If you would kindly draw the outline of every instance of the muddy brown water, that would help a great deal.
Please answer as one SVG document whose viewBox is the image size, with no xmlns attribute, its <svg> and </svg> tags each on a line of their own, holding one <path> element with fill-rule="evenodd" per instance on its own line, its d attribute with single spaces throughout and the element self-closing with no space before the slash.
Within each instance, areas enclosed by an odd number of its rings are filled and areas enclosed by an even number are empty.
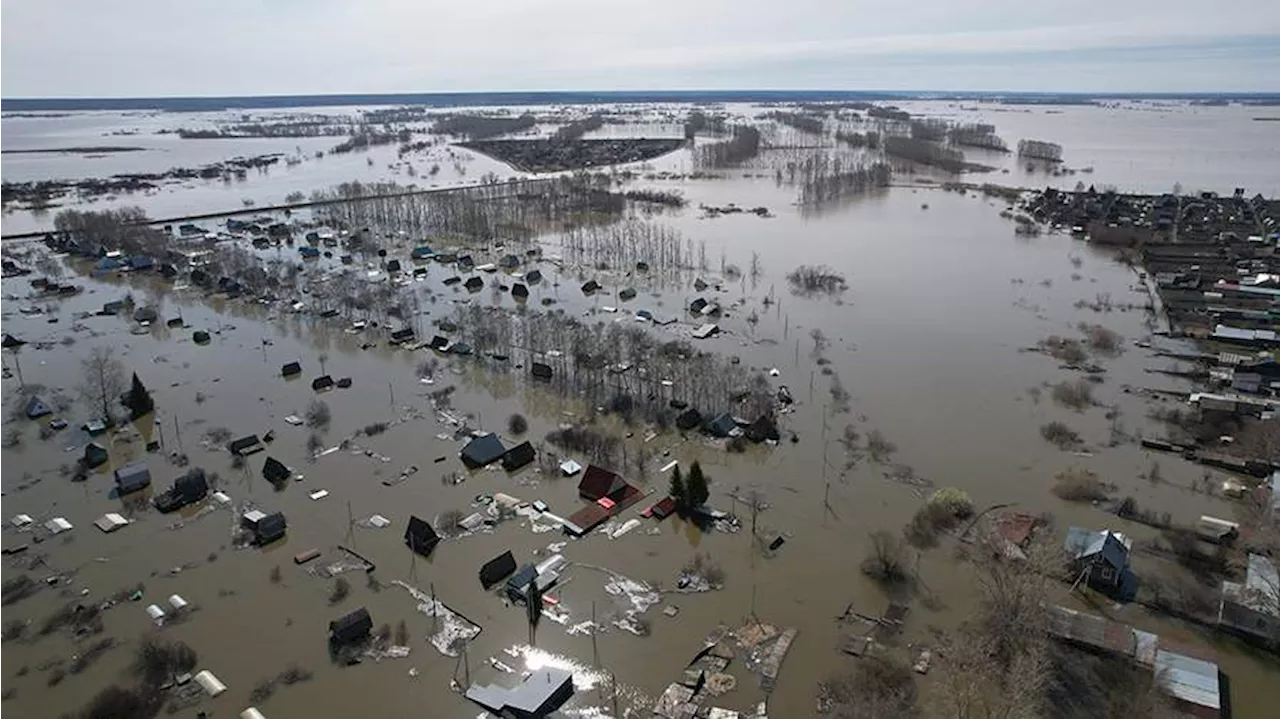
<svg viewBox="0 0 1280 719">
<path fill-rule="evenodd" d="M 864 460 L 843 478 L 839 436 L 846 424 L 881 432 L 899 447 L 892 459 L 938 485 L 964 488 L 979 508 L 1002 502 L 1056 515 L 1059 535 L 1070 524 L 1097 527 L 1122 525 L 1100 509 L 1060 502 L 1049 493 L 1054 472 L 1074 465 L 1089 468 L 1146 507 L 1189 523 L 1201 514 L 1233 515 L 1227 502 L 1187 490 L 1202 469 L 1128 444 L 1107 449 L 1110 424 L 1099 407 L 1079 413 L 1030 396 L 1028 388 L 1075 377 L 1044 355 L 1019 351 L 1052 334 L 1075 336 L 1079 321 L 1100 323 L 1127 337 L 1094 397 L 1120 409 L 1125 430 L 1137 435 L 1151 403 L 1121 390 L 1122 386 L 1180 388 L 1178 380 L 1142 371 L 1167 364 L 1131 343 L 1148 335 L 1141 310 L 1097 313 L 1072 306 L 1106 292 L 1117 305 L 1147 301 L 1137 275 L 1105 254 L 1062 235 L 1017 238 L 994 200 L 900 187 L 820 213 L 799 213 L 771 178 L 679 184 L 692 206 L 660 220 L 707 244 L 712 276 L 721 257 L 745 270 L 758 252 L 764 275 L 726 284 L 722 302 L 747 301 L 721 322 L 728 332 L 699 346 L 740 356 L 746 366 L 777 369 L 800 403 L 783 422 L 801 441 L 737 455 L 669 435 L 650 442 L 684 461 L 700 459 L 713 479 L 712 502 L 729 510 L 733 487 L 760 488 L 772 506 L 759 516 L 761 527 L 790 537 L 773 559 L 753 552 L 749 532 L 703 534 L 677 520 L 649 523 L 615 541 L 597 534 L 566 544 L 566 558 L 671 587 L 679 568 L 697 552 L 709 553 L 729 576 L 723 592 L 668 596 L 647 614 L 653 634 L 641 639 L 611 626 L 598 636 L 594 652 L 625 688 L 620 705 L 636 709 L 675 679 L 717 623 L 739 624 L 749 615 L 800 631 L 768 702 L 774 717 L 812 715 L 816 681 L 854 662 L 836 651 L 843 632 L 833 620 L 850 603 L 863 614 L 880 614 L 890 597 L 858 572 L 870 530 L 899 530 L 923 500 L 923 490 L 884 478 L 887 467 Z M 289 537 L 265 550 L 230 548 L 233 514 L 223 509 L 170 529 L 177 516 L 143 512 L 136 523 L 108 536 L 92 527 L 93 518 L 121 508 L 103 471 L 76 485 L 58 475 L 86 439 L 74 428 L 42 442 L 28 422 L 22 447 L 3 450 L 4 515 L 66 516 L 76 529 L 27 550 L 47 554 L 48 567 L 29 572 L 34 578 L 73 571 L 71 583 L 5 608 L 4 619 L 39 620 L 86 588 L 93 599 L 144 581 L 146 597 L 105 612 L 106 633 L 127 643 L 51 690 L 38 666 L 76 651 L 64 636 L 4 644 L 4 688 L 17 690 L 5 706 L 17 716 L 57 716 L 75 710 L 104 685 L 125 680 L 134 640 L 149 632 L 188 642 L 230 689 L 199 707 L 227 717 L 246 707 L 254 684 L 294 663 L 315 672 L 314 680 L 278 690 L 261 708 L 266 715 L 476 716 L 478 709 L 447 689 L 464 670 L 424 641 L 432 625 L 395 579 L 429 590 L 484 628 L 469 650 L 471 678 L 494 678 L 490 656 L 520 668 L 503 650 L 530 641 L 523 612 L 482 591 L 475 575 L 481 564 L 509 547 L 522 564 L 565 536 L 507 521 L 493 532 L 442 542 L 430 560 L 412 559 L 400 538 L 409 514 L 431 517 L 497 491 L 546 502 L 560 515 L 577 509 L 576 480 L 479 470 L 451 487 L 440 476 L 461 470 L 457 442 L 442 439 L 425 394 L 444 383 L 458 384 L 455 411 L 475 414 L 474 424 L 503 433 L 509 413 L 526 412 L 536 439 L 580 408 L 527 386 L 519 372 L 493 376 L 463 366 L 427 387 L 413 372 L 426 350 L 360 349 L 360 336 L 253 304 L 167 292 L 161 317 L 181 311 L 191 329 L 131 334 L 125 318 L 86 318 L 96 337 L 70 331 L 71 315 L 119 296 L 128 280 L 78 278 L 90 291 L 62 303 L 57 325 L 15 312 L 28 301 L 4 300 L 4 330 L 29 340 L 76 335 L 76 344 L 20 354 L 24 379 L 71 393 L 81 357 L 95 344 L 111 345 L 153 391 L 167 450 L 180 442 L 195 464 L 219 473 L 229 496 L 287 514 Z M 390 462 L 340 451 L 311 462 L 306 459 L 307 430 L 284 424 L 285 415 L 305 413 L 322 351 L 330 375 L 354 377 L 354 387 L 324 395 L 334 414 L 326 444 L 410 407 L 426 415 L 359 442 Z M 1275 665 L 1129 606 L 1117 614 L 1141 627 L 1212 645 L 1229 677 L 1236 717 L 1263 717 L 1280 691 Z M 930 628 L 954 628 L 975 606 L 969 570 L 945 547 L 923 553 L 918 571 L 935 602 L 913 604 L 905 639 L 928 643 Z M 406 620 L 412 634 L 410 657 L 341 668 L 329 664 L 325 650 L 326 622 L 363 604 L 378 625 Z M 353 572 L 351 596 L 334 607 L 326 602 L 331 583 L 293 565 L 293 554 L 315 546 L 334 559 L 336 544 L 352 546 L 377 564 L 378 592 Z M 573 274 L 534 289 L 533 301 L 554 293 L 575 313 L 607 303 L 675 312 L 693 292 L 689 272 L 682 287 L 625 303 L 580 297 Z M 618 615 L 598 571 L 579 567 L 559 594 L 575 622 Z M 222 449 L 201 446 L 202 433 L 220 425 L 237 435 L 274 429 L 278 439 L 241 473 Z M 799 263 L 826 264 L 847 276 L 849 287 L 838 299 L 793 296 L 784 275 Z M 536 646 L 590 667 L 593 642 L 545 619 L 537 631 Z M 1039 438 L 1039 425 L 1057 418 L 1083 434 L 1092 457 L 1057 451 Z M 824 355 L 851 397 L 848 414 L 830 412 L 830 383 L 812 355 L 814 327 L 831 342 Z M 142 609 L 176 592 L 198 607 L 188 620 L 156 630 Z M 277 493 L 260 476 L 265 455 L 279 458 L 306 476 Z M 764 696 L 740 662 L 733 663 L 739 687 L 718 703 L 745 710 Z M 775 219 L 738 215 L 702 220 L 695 206 L 728 204 L 772 207 Z M 158 455 L 146 455 L 157 492 L 181 472 Z M 583 691 L 575 701 L 583 716 L 611 712 L 610 698 Z M 393 520 L 388 529 L 347 526 L 376 512 Z M 278 367 L 301 359 L 306 380 L 283 381 Z M 1158 458 L 1166 481 L 1154 485 L 1138 477 Z M 410 464 L 421 470 L 393 488 L 380 483 Z M 195 346 L 189 332 L 222 327 L 209 346 Z M 116 444 L 110 466 L 119 466 L 139 447 Z M 447 314 L 453 293 L 445 289 L 428 318 Z M 4 281 L 5 295 L 27 291 L 23 277 Z M 662 492 L 658 460 L 644 486 Z M 157 290 L 135 278 L 133 293 L 140 299 Z M 6 409 L 17 391 L 17 379 L 4 380 Z M 512 303 L 486 289 L 472 301 Z M 67 416 L 77 425 L 88 417 L 79 403 Z M 5 545 L 31 539 L 6 528 Z M 596 315 L 603 321 L 633 321 L 622 313 Z M 324 488 L 331 496 L 312 502 L 307 492 Z M 675 619 L 659 613 L 669 603 L 681 608 Z M 1151 536 L 1140 525 L 1122 526 L 1137 537 Z M 745 321 L 751 307 L 760 313 L 755 328 Z M 428 283 L 450 274 L 434 266 Z M 28 474 L 42 481 L 20 492 Z M 19 573 L 6 561 L 5 580 Z M 284 581 L 268 580 L 277 565 Z"/>
</svg>

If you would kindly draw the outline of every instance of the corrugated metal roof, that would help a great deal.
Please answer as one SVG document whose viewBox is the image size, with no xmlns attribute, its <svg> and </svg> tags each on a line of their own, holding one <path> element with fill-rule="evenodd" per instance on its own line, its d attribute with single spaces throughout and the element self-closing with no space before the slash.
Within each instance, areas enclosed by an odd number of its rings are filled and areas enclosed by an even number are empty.
<svg viewBox="0 0 1280 719">
<path fill-rule="evenodd" d="M 1253 600 L 1248 604 L 1257 611 L 1280 616 L 1280 575 L 1272 562 L 1264 556 L 1253 553 L 1249 554 L 1245 586 Z"/>
<path fill-rule="evenodd" d="M 1197 705 L 1217 709 L 1221 709 L 1218 668 L 1214 663 L 1159 649 L 1156 654 L 1155 669 L 1156 676 L 1170 694 L 1176 698 Z"/>
</svg>

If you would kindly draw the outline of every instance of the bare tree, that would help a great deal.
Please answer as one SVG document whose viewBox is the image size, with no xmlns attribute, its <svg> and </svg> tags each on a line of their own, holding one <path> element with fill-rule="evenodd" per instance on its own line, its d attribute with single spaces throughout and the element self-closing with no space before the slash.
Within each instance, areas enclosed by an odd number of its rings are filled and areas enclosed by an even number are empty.
<svg viewBox="0 0 1280 719">
<path fill-rule="evenodd" d="M 83 399 L 91 405 L 101 408 L 102 420 L 109 425 L 112 421 L 112 405 L 119 400 L 126 387 L 124 367 L 116 358 L 114 348 L 100 346 L 92 349 L 90 355 L 81 362 L 84 374 L 78 390 Z"/>
</svg>

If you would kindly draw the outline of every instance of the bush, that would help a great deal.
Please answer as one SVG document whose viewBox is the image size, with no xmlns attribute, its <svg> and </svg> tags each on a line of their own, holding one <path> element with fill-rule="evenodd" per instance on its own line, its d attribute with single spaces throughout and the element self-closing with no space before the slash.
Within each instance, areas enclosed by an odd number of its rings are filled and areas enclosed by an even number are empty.
<svg viewBox="0 0 1280 719">
<path fill-rule="evenodd" d="M 409 642 L 409 633 L 406 622 L 404 620 L 400 620 L 397 624 L 395 631 L 394 642 L 398 646 L 407 646 Z"/>
<path fill-rule="evenodd" d="M 376 422 L 365 426 L 363 429 L 363 433 L 367 436 L 375 436 L 384 432 L 388 429 L 388 424 L 384 422 Z"/>
<path fill-rule="evenodd" d="M 1063 381 L 1053 386 L 1051 396 L 1055 402 L 1061 405 L 1078 410 L 1082 410 L 1093 405 L 1092 386 L 1087 380 L 1079 379 L 1073 382 Z"/>
<path fill-rule="evenodd" d="M 1089 347 L 1096 353 L 1108 356 L 1115 356 L 1121 352 L 1123 345 L 1123 338 L 1120 334 L 1101 325 L 1081 323 L 1078 328 L 1085 336 L 1085 340 Z"/>
<path fill-rule="evenodd" d="M 277 565 L 270 570 L 269 579 L 272 584 L 279 584 L 282 580 L 282 575 L 281 568 Z"/>
<path fill-rule="evenodd" d="M 832 705 L 837 717 L 881 716 L 906 717 L 914 716 L 917 693 L 913 672 L 905 662 L 893 656 L 882 654 L 872 654 L 856 662 L 848 673 L 833 677 L 821 683 L 819 687 L 822 700 Z"/>
<path fill-rule="evenodd" d="M 437 523 L 440 534 L 447 537 L 452 537 L 460 535 L 463 531 L 461 523 L 464 518 L 463 514 L 460 510 L 454 509 L 444 511 L 439 517 Z"/>
<path fill-rule="evenodd" d="M 1068 365 L 1078 365 L 1083 363 L 1088 359 L 1088 355 L 1081 343 L 1077 340 L 1052 335 L 1039 343 L 1039 348 L 1044 352 Z"/>
<path fill-rule="evenodd" d="M 311 433 L 307 439 L 306 448 L 308 453 L 314 455 L 320 451 L 324 446 L 322 438 L 316 433 Z"/>
<path fill-rule="evenodd" d="M 513 413 L 508 419 L 507 426 L 509 433 L 515 435 L 522 435 L 528 431 L 528 421 L 521 413 Z"/>
<path fill-rule="evenodd" d="M 314 429 L 323 429 L 327 428 L 331 420 L 331 413 L 327 403 L 321 400 L 313 400 L 308 407 L 306 414 L 306 425 Z"/>
<path fill-rule="evenodd" d="M 846 278 L 828 266 L 819 266 L 801 265 L 786 276 L 794 292 L 801 295 L 824 294 L 838 294 L 844 292 L 847 288 Z"/>
<path fill-rule="evenodd" d="M 1059 473 L 1055 478 L 1055 484 L 1052 490 L 1055 495 L 1062 499 L 1069 501 L 1090 502 L 1107 500 L 1106 488 L 1093 472 L 1078 468 L 1072 468 Z"/>
<path fill-rule="evenodd" d="M 1069 450 L 1083 443 L 1082 437 L 1064 423 L 1055 421 L 1041 426 L 1040 433 L 1045 440 L 1055 445 L 1061 450 Z"/>
<path fill-rule="evenodd" d="M 144 717 L 153 714 L 153 706 L 144 697 L 140 691 L 111 685 L 97 693 L 80 713 L 80 719 L 118 719 L 122 717 Z"/>
<path fill-rule="evenodd" d="M 929 503 L 958 520 L 970 517 L 973 513 L 973 504 L 969 496 L 962 490 L 951 487 L 947 487 L 937 490 L 931 497 Z"/>
<path fill-rule="evenodd" d="M 350 584 L 345 578 L 337 577 L 334 582 L 328 600 L 330 604 L 336 604 L 342 601 L 348 597 L 350 593 Z"/>
</svg>

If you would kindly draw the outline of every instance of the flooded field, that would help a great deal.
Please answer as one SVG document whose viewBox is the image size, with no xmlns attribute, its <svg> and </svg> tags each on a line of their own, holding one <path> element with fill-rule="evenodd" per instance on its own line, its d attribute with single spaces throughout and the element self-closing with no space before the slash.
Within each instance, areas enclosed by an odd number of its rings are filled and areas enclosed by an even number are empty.
<svg viewBox="0 0 1280 719">
<path fill-rule="evenodd" d="M 4 279 L 3 331 L 27 344 L 5 352 L 4 544 L 6 585 L 25 574 L 40 587 L 5 608 L 5 706 L 18 717 L 74 714 L 103 687 L 136 682 L 130 666 L 143 636 L 186 642 L 227 690 L 194 706 L 222 717 L 255 705 L 267 716 L 386 714 L 473 717 L 481 710 L 456 691 L 476 682 L 510 683 L 542 667 L 568 668 L 575 680 L 568 716 L 644 716 L 711 639 L 734 647 L 732 690 L 702 703 L 754 715 L 762 701 L 773 717 L 813 716 L 820 682 L 866 661 L 843 654 L 851 613 L 880 618 L 894 601 L 910 608 L 887 648 L 913 661 L 976 614 L 981 598 L 959 529 L 905 551 L 911 582 L 887 587 L 863 570 L 878 531 L 898 537 L 938 487 L 963 489 L 979 515 L 990 508 L 1053 516 L 1044 541 L 1059 547 L 1069 526 L 1122 531 L 1141 543 L 1161 533 L 1115 516 L 1108 502 L 1068 502 L 1054 495 L 1055 476 L 1084 469 L 1145 510 L 1186 526 L 1202 515 L 1237 518 L 1240 503 L 1214 491 L 1230 475 L 1141 447 L 1138 438 L 1166 433 L 1152 410 L 1180 406 L 1192 383 L 1150 370 L 1183 367 L 1156 352 L 1195 352 L 1192 342 L 1168 337 L 1153 278 L 1116 249 L 1072 237 L 1067 228 L 1021 231 L 1004 196 L 942 187 L 952 176 L 899 167 L 890 185 L 801 206 L 786 163 L 804 161 L 787 131 L 772 127 L 757 158 L 697 180 L 698 149 L 683 148 L 613 181 L 612 190 L 678 193 L 684 206 L 631 200 L 607 218 L 553 215 L 538 231 L 481 238 L 427 231 L 431 216 L 375 226 L 384 255 L 338 246 L 301 260 L 307 226 L 276 244 L 227 235 L 216 244 L 252 259 L 223 273 L 248 275 L 250 261 L 299 280 L 268 286 L 269 302 L 147 272 L 95 271 L 95 261 L 30 243 L 5 249 L 38 274 Z M 990 122 L 1012 143 L 1029 136 L 1060 143 L 1073 174 L 1030 171 L 1012 154 L 965 153 L 997 169 L 959 179 L 1017 187 L 1093 183 L 1139 192 L 1247 189 L 1270 197 L 1280 191 L 1278 127 L 1239 107 L 1052 108 L 912 102 L 904 110 L 959 122 Z M 310 156 L 333 138 L 181 140 L 149 133 L 173 125 L 167 116 L 78 114 L 60 119 L 4 119 L 5 150 L 120 143 L 149 149 L 94 158 L 7 154 L 5 181 L 90 177 L 190 166 L 273 152 Z M 523 176 L 493 160 L 441 143 L 403 163 L 394 145 L 298 162 L 230 183 L 200 181 L 68 207 L 93 210 L 138 204 L 153 218 L 234 209 L 246 198 L 263 207 L 352 180 L 408 182 L 411 165 L 421 186 Z M 1044 601 L 1093 611 L 1212 653 L 1229 682 L 1232 716 L 1265 718 L 1280 692 L 1277 657 L 1193 624 L 1054 582 Z M 547 435 L 570 424 L 617 438 L 604 463 L 646 495 L 596 530 L 574 539 L 555 521 L 580 511 L 579 476 L 560 477 L 559 461 L 592 462 L 591 449 L 558 447 Z M 94 437 L 80 426 L 102 414 L 86 397 L 84 360 L 104 346 L 149 389 L 157 410 Z M 520 567 L 562 553 L 566 564 L 533 631 L 525 609 L 482 587 L 476 572 L 509 549 Z M 674 400 L 734 414 L 762 396 L 777 416 L 779 442 L 715 439 L 673 426 Z M 711 479 L 708 505 L 733 516 L 701 527 L 683 517 L 641 518 L 639 512 L 666 496 L 674 460 L 687 476 L 695 461 Z M 528 438 L 543 458 L 515 472 L 463 467 L 464 429 L 496 432 L 508 448 Z M 354 666 L 329 655 L 328 623 L 362 606 L 389 637 Z M 224 495 L 163 515 L 148 503 L 190 467 L 203 467 Z M 585 137 L 683 137 L 672 108 L 637 108 L 631 124 L 607 125 Z M 252 508 L 286 515 L 287 536 L 262 548 L 242 545 L 241 513 Z M 65 603 L 104 606 L 100 632 L 81 635 L 45 620 Z M 456 525 L 501 494 L 546 505 L 550 516 L 528 506 L 471 530 Z M 358 232 L 372 211 L 314 208 L 289 219 Z M 408 551 L 403 534 L 412 515 L 447 535 L 427 558 Z M 117 497 L 111 472 L 139 459 L 151 469 L 151 488 Z M 4 234 L 50 229 L 55 210 L 6 212 Z M 623 347 L 649 347 L 631 369 L 565 372 L 586 357 L 617 367 Z M 28 396 L 40 396 L 68 426 L 56 433 L 24 415 Z M 345 253 L 373 291 L 373 305 L 342 301 L 365 284 L 338 284 Z M 37 298 L 29 280 L 41 274 L 84 288 L 62 299 Z M 91 440 L 103 444 L 110 459 L 75 482 L 73 466 Z M 925 709 L 948 691 L 944 669 L 916 677 Z M 1043 350 L 1051 337 L 1082 341 L 1087 357 L 1072 364 Z M 176 593 L 191 604 L 158 627 L 144 610 Z M 272 435 L 264 451 L 239 459 L 226 450 L 228 438 Z M 409 258 L 422 245 L 472 257 L 471 266 Z M 97 312 L 125 295 L 155 318 Z M 295 473 L 276 487 L 262 477 L 268 456 Z M 418 346 L 438 334 L 473 350 L 462 354 Z M 117 641 L 89 664 L 74 658 L 105 636 Z M 114 511 L 131 523 L 104 534 L 92 522 Z M 1060 447 L 1045 438 L 1055 421 L 1078 436 Z M 350 386 L 314 392 L 319 375 L 350 379 Z M 1139 575 L 1174 563 L 1141 556 L 1133 561 Z M 388 342 L 390 330 L 409 327 L 417 334 L 410 346 Z M 685 573 L 723 587 L 693 593 Z M 42 525 L 58 516 L 75 528 L 54 535 Z M 702 316 L 688 310 L 697 298 L 722 309 Z M 530 376 L 536 361 L 555 371 L 549 383 Z M 705 351 L 699 372 L 675 369 Z M 314 547 L 321 558 L 297 565 L 294 556 Z M 302 374 L 284 379 L 281 365 L 296 361 Z M 765 109 L 742 106 L 729 114 L 755 117 Z M 721 396 L 748 386 L 741 403 Z M 104 138 L 114 128 L 140 134 Z"/>
</svg>

